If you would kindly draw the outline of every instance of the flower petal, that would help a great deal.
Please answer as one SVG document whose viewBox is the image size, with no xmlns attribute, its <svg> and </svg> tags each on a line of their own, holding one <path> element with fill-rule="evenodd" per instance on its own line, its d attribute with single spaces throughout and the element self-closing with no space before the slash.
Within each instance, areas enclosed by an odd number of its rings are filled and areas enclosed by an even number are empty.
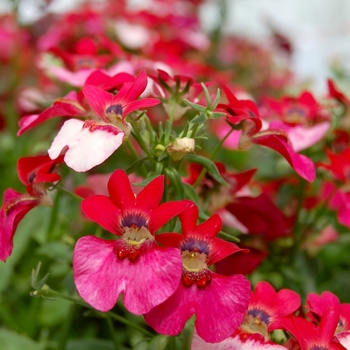
<svg viewBox="0 0 350 350">
<path fill-rule="evenodd" d="M 40 204 L 40 201 L 36 198 L 31 197 L 25 194 L 18 193 L 18 192 L 10 188 L 4 192 L 3 201 L 3 205 L 0 211 L 0 260 L 5 261 L 11 254 L 13 247 L 13 237 L 19 223 L 28 212 L 32 209 Z"/>
<path fill-rule="evenodd" d="M 118 217 L 120 214 L 120 209 L 113 203 L 109 197 L 101 195 L 95 195 L 87 198 L 82 201 L 82 209 L 85 215 L 89 218 L 97 223 L 104 228 L 112 233 L 120 235 L 123 233 L 120 230 L 120 225 L 118 221 Z"/>
<path fill-rule="evenodd" d="M 65 122 L 48 151 L 49 155 L 52 159 L 57 158 L 64 148 L 69 146 L 64 158 L 66 164 L 77 172 L 82 172 L 90 170 L 93 167 L 102 163 L 122 144 L 124 135 L 119 129 L 107 124 L 103 125 L 95 124 L 91 121 L 83 123 L 82 121 L 72 119 Z"/>
<path fill-rule="evenodd" d="M 130 207 L 135 207 L 135 195 L 131 187 L 129 178 L 123 170 L 119 169 L 112 174 L 108 183 L 108 189 L 111 199 L 119 208 L 124 210 Z"/>
<path fill-rule="evenodd" d="M 229 277 L 225 277 L 212 273 L 212 282 L 203 289 L 199 289 L 195 284 L 190 287 L 185 287 L 181 282 L 177 291 L 168 299 L 163 303 L 152 310 L 144 316 L 147 323 L 159 333 L 167 335 L 175 335 L 181 332 L 187 320 L 195 313 L 196 319 L 195 325 L 198 333 L 206 342 L 218 342 L 223 340 L 232 334 L 241 323 L 248 306 L 250 295 L 250 282 L 241 275 L 237 275 Z"/>
<path fill-rule="evenodd" d="M 186 200 L 179 201 L 167 202 L 163 203 L 151 212 L 150 217 L 149 228 L 152 233 L 156 232 L 156 231 L 174 217 L 184 211 L 188 206 L 190 202 Z"/>
<path fill-rule="evenodd" d="M 265 146 L 273 149 L 282 155 L 289 163 L 300 176 L 310 182 L 313 182 L 316 176 L 315 171 L 315 167 L 313 163 L 310 159 L 303 155 L 299 154 L 294 151 L 292 147 L 285 139 L 285 138 L 275 134 L 270 134 L 266 135 L 263 135 L 252 138 L 251 141 L 257 144 Z"/>
<path fill-rule="evenodd" d="M 120 278 L 125 281 L 125 290 L 123 299 L 125 307 L 131 312 L 138 315 L 147 313 L 156 306 L 162 303 L 170 297 L 176 290 L 180 282 L 182 271 L 182 263 L 180 250 L 176 248 L 164 248 L 158 247 L 154 242 L 145 253 L 141 255 L 139 260 L 134 264 L 124 260 L 126 265 L 120 273 Z"/>
<path fill-rule="evenodd" d="M 123 284 L 118 277 L 118 270 L 120 267 L 116 264 L 117 259 L 114 252 L 114 241 L 108 241 L 92 236 L 85 236 L 78 240 L 74 249 L 73 262 L 74 279 L 77 290 L 82 298 L 88 303 L 98 310 L 103 311 L 107 311 L 113 308 L 123 288 Z"/>
<path fill-rule="evenodd" d="M 107 92 L 96 86 L 91 85 L 87 85 L 82 90 L 85 97 L 85 98 L 90 105 L 93 110 L 96 114 L 101 120 L 106 121 L 105 117 L 106 107 L 111 104 L 111 103 L 113 99 L 113 95 L 112 94 Z"/>
<path fill-rule="evenodd" d="M 159 176 L 154 179 L 146 186 L 140 191 L 136 198 L 136 206 L 141 209 L 142 208 L 149 210 L 156 208 L 159 204 L 162 198 L 164 189 L 164 176 Z"/>
</svg>

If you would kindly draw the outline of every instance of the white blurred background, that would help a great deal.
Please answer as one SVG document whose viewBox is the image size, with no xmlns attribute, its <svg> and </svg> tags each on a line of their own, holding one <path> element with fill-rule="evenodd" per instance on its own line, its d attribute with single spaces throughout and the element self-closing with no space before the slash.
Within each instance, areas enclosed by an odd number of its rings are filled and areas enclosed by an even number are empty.
<svg viewBox="0 0 350 350">
<path fill-rule="evenodd" d="M 258 41 L 264 41 L 270 34 L 269 25 L 273 25 L 277 30 L 288 37 L 293 44 L 294 52 L 292 59 L 292 65 L 297 76 L 303 79 L 312 79 L 315 92 L 323 93 L 326 89 L 325 82 L 330 73 L 330 66 L 338 62 L 350 72 L 350 0 L 305 0 L 301 1 L 291 0 L 227 0 L 228 13 L 225 28 L 229 32 L 246 36 Z M 41 0 L 26 0 L 21 2 L 19 12 L 23 22 L 30 22 L 40 17 Z M 203 27 L 209 29 L 218 22 L 218 0 L 208 0 L 204 5 L 201 12 Z M 74 9 L 84 0 L 53 0 L 50 6 L 50 11 L 59 12 Z M 147 7 L 150 1 L 144 0 L 130 0 L 130 7 L 138 6 Z M 10 7 L 10 0 L 0 0 L 0 12 L 6 12 Z"/>
</svg>

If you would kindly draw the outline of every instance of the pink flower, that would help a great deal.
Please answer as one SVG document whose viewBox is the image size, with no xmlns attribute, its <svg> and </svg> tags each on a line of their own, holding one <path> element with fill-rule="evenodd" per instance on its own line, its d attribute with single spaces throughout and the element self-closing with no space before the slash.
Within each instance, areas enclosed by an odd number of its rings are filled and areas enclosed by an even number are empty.
<svg viewBox="0 0 350 350">
<path fill-rule="evenodd" d="M 134 314 L 140 314 L 145 313 L 168 298 L 177 289 L 181 276 L 181 256 L 178 248 L 162 248 L 156 244 L 154 234 L 158 229 L 187 207 L 188 201 L 167 202 L 159 205 L 162 198 L 164 186 L 164 177 L 160 176 L 151 181 L 135 198 L 128 177 L 124 171 L 118 169 L 112 175 L 108 183 L 109 196 L 98 195 L 89 197 L 82 202 L 82 209 L 87 216 L 107 230 L 122 238 L 115 240 L 106 240 L 91 236 L 86 236 L 79 239 L 74 249 L 73 266 L 75 283 L 79 293 L 84 300 L 95 308 L 101 311 L 107 311 L 113 308 L 122 292 L 125 307 Z"/>
<path fill-rule="evenodd" d="M 88 85 L 84 87 L 82 91 L 87 102 L 97 117 L 97 120 L 91 120 L 83 121 L 72 119 L 66 121 L 53 142 L 48 152 L 50 157 L 53 159 L 57 158 L 61 153 L 65 154 L 64 159 L 67 165 L 76 171 L 81 172 L 88 171 L 93 167 L 102 163 L 118 149 L 121 145 L 129 136 L 131 129 L 130 124 L 126 122 L 125 117 L 133 111 L 156 105 L 161 101 L 154 98 L 137 99 L 147 86 L 147 76 L 145 71 L 141 71 L 134 83 L 124 83 L 119 91 L 115 96 L 93 85 Z"/>
<path fill-rule="evenodd" d="M 253 101 L 247 100 L 238 100 L 227 87 L 223 87 L 229 103 L 218 105 L 219 110 L 227 113 L 227 122 L 235 129 L 241 130 L 239 137 L 238 148 L 244 149 L 254 144 L 259 144 L 259 145 L 271 148 L 281 154 L 301 177 L 312 183 L 315 178 L 315 168 L 313 162 L 305 156 L 296 152 L 284 128 L 275 129 L 271 127 L 263 131 L 263 124 L 258 111 L 257 107 Z M 237 144 L 237 135 L 234 135 L 234 144 Z"/>
<path fill-rule="evenodd" d="M 162 303 L 154 308 L 144 316 L 147 323 L 159 333 L 169 335 L 175 335 L 181 332 L 187 320 L 194 314 L 196 315 L 195 328 L 201 338 L 208 342 L 219 342 L 231 335 L 241 323 L 248 306 L 250 295 L 250 282 L 242 275 L 222 276 L 210 270 L 208 266 L 240 250 L 236 245 L 215 237 L 220 230 L 222 225 L 220 217 L 216 214 L 200 225 L 196 225 L 198 217 L 198 209 L 193 202 L 179 217 L 182 225 L 182 235 L 173 233 L 160 234 L 157 238 L 164 246 L 180 247 L 182 254 L 182 279 L 175 293 Z"/>
</svg>

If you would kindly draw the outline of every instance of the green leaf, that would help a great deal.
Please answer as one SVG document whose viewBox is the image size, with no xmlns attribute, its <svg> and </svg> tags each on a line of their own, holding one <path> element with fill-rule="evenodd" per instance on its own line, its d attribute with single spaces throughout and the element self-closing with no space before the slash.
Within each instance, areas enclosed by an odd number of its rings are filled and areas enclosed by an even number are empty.
<svg viewBox="0 0 350 350">
<path fill-rule="evenodd" d="M 217 93 L 214 101 L 211 106 L 211 109 L 214 110 L 217 106 L 219 102 L 220 98 L 220 90 L 218 87 L 217 92 Z"/>
<path fill-rule="evenodd" d="M 160 175 L 155 174 L 150 176 L 149 176 L 145 179 L 143 181 L 136 183 L 132 183 L 136 186 L 140 186 L 143 187 L 147 185 L 149 183 L 154 179 Z"/>
<path fill-rule="evenodd" d="M 202 156 L 196 155 L 186 155 L 185 159 L 190 162 L 192 163 L 192 162 L 200 164 L 204 167 L 213 178 L 221 184 L 227 186 L 227 182 L 223 179 L 218 170 L 214 162 L 212 161 L 208 158 Z"/>
<path fill-rule="evenodd" d="M 191 120 L 191 123 L 202 123 L 207 121 L 208 117 L 205 113 L 200 113 L 200 114 L 196 116 L 196 117 Z"/>
<path fill-rule="evenodd" d="M 67 350 L 97 350 L 95 349 L 102 350 L 115 350 L 114 344 L 111 342 L 106 340 L 100 339 L 82 339 L 80 340 L 73 340 L 68 342 L 67 346 Z"/>
<path fill-rule="evenodd" d="M 199 205 L 199 198 L 198 194 L 194 188 L 194 187 L 186 183 L 183 183 L 185 191 L 185 197 L 191 200 L 197 204 L 198 207 Z"/>
<path fill-rule="evenodd" d="M 210 105 L 211 107 L 211 99 L 210 94 L 207 88 L 203 82 L 202 81 L 201 85 L 204 91 L 207 103 L 208 108 Z"/>
<path fill-rule="evenodd" d="M 173 186 L 174 186 L 176 194 L 178 194 L 180 199 L 184 199 L 185 197 L 185 193 L 184 184 L 181 180 L 181 178 L 177 171 L 173 168 L 165 168 L 165 172 L 166 174 L 169 178 L 172 185 Z"/>
<path fill-rule="evenodd" d="M 140 159 L 139 159 L 134 162 L 126 169 L 126 173 L 129 174 L 137 172 L 137 171 L 143 164 L 148 158 L 149 157 L 145 157 Z"/>
<path fill-rule="evenodd" d="M 219 112 L 215 112 L 210 115 L 210 119 L 219 119 L 224 117 L 227 115 L 224 113 Z"/>
<path fill-rule="evenodd" d="M 205 113 L 207 109 L 207 107 L 202 106 L 191 102 L 186 99 L 184 99 L 184 102 L 190 106 L 194 109 L 200 112 L 201 112 Z"/>
<path fill-rule="evenodd" d="M 148 348 L 146 349 L 151 350 L 166 350 L 169 342 L 169 337 L 160 335 L 156 335 L 149 344 Z"/>
<path fill-rule="evenodd" d="M 43 350 L 44 346 L 33 340 L 24 335 L 19 334 L 6 329 L 1 328 L 0 331 L 0 349 L 3 350 Z"/>
</svg>

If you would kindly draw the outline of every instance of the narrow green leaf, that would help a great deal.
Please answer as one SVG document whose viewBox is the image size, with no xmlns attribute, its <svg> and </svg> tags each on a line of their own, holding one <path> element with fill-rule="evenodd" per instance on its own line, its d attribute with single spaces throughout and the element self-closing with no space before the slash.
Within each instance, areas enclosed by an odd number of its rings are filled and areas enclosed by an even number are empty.
<svg viewBox="0 0 350 350">
<path fill-rule="evenodd" d="M 195 117 L 195 118 L 191 120 L 191 123 L 195 124 L 196 123 L 201 123 L 206 122 L 208 118 L 206 114 L 204 113 L 200 113 L 200 114 Z"/>
<path fill-rule="evenodd" d="M 179 199 L 184 199 L 185 197 L 185 193 L 184 184 L 181 180 L 181 178 L 177 171 L 173 168 L 165 168 L 165 172 L 166 174 L 169 178 L 172 185 L 175 189 L 175 194 L 176 192 L 179 196 Z"/>
<path fill-rule="evenodd" d="M 219 102 L 220 98 L 220 90 L 218 87 L 217 92 L 217 93 L 214 101 L 211 106 L 210 106 L 213 111 L 217 106 Z"/>
<path fill-rule="evenodd" d="M 137 172 L 138 170 L 148 158 L 149 157 L 143 157 L 145 158 L 141 158 L 132 163 L 126 170 L 127 175 L 128 174 Z"/>
<path fill-rule="evenodd" d="M 190 162 L 198 163 L 202 165 L 214 179 L 224 186 L 228 185 L 226 181 L 223 179 L 218 170 L 214 162 L 212 161 L 208 158 L 202 156 L 196 155 L 186 155 L 185 159 Z"/>
<path fill-rule="evenodd" d="M 199 111 L 205 113 L 205 112 L 207 108 L 207 107 L 202 106 L 191 102 L 186 99 L 184 99 L 184 102 L 190 106 L 194 109 Z"/>
<path fill-rule="evenodd" d="M 204 91 L 207 103 L 207 106 L 210 107 L 211 105 L 211 99 L 210 94 L 207 88 L 203 82 L 202 81 L 201 85 Z"/>
</svg>

